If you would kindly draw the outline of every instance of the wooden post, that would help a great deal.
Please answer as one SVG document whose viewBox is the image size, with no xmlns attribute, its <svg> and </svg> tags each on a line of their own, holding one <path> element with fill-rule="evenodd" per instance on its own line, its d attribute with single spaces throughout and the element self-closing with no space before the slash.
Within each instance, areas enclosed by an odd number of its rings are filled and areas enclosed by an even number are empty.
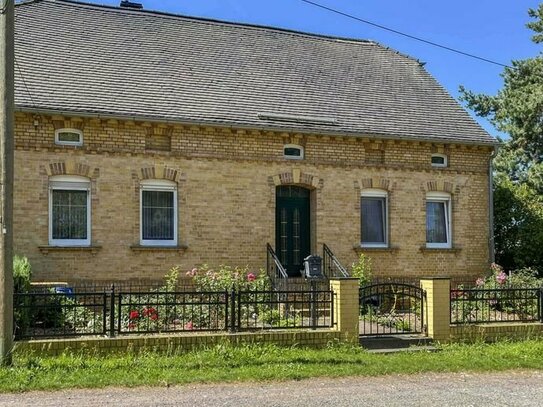
<svg viewBox="0 0 543 407">
<path fill-rule="evenodd" d="M 13 221 L 13 173 L 14 103 L 14 0 L 3 0 L 0 12 L 0 134 L 0 365 L 7 365 L 11 363 L 11 354 L 13 343 L 13 262 L 12 245 L 13 231 L 12 227 Z"/>
</svg>

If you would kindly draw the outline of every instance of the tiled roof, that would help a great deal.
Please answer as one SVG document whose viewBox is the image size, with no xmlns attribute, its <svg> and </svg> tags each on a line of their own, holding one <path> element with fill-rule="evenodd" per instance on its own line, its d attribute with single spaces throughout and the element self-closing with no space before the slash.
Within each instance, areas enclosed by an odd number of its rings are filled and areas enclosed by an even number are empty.
<svg viewBox="0 0 543 407">
<path fill-rule="evenodd" d="M 307 132 L 486 144 L 495 142 L 417 61 L 374 42 L 328 37 L 272 28 L 224 22 L 153 12 L 94 5 L 64 0 L 33 0 L 16 5 L 16 105 L 18 109 L 124 117 L 147 120 L 210 124 Z"/>
</svg>

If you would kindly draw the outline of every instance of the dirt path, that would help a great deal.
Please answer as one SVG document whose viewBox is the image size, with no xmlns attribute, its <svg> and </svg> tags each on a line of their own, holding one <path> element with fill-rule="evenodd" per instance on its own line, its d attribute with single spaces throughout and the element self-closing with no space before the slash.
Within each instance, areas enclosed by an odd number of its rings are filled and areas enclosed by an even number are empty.
<svg viewBox="0 0 543 407">
<path fill-rule="evenodd" d="M 487 406 L 541 406 L 543 398 L 543 371 L 512 371 L 503 373 L 479 374 L 427 374 L 404 376 L 387 376 L 371 378 L 315 379 L 299 381 L 264 383 L 242 383 L 211 385 L 195 385 L 164 388 L 112 388 L 96 390 L 73 390 L 57 392 L 33 392 L 21 394 L 0 394 L 0 406 L 34 407 L 57 406 L 99 406 L 103 405 L 120 406 L 196 406 L 200 407 L 215 406 L 295 406 L 299 407 L 332 406 Z"/>
</svg>

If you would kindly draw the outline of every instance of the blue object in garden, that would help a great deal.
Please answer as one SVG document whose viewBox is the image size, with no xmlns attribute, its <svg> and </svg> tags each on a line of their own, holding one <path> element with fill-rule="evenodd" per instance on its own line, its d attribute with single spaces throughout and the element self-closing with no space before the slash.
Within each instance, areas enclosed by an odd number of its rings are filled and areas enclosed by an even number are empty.
<svg viewBox="0 0 543 407">
<path fill-rule="evenodd" d="M 74 299 L 74 291 L 72 287 L 64 287 L 60 286 L 54 288 L 56 294 L 65 294 L 68 298 L 73 299 Z"/>
</svg>

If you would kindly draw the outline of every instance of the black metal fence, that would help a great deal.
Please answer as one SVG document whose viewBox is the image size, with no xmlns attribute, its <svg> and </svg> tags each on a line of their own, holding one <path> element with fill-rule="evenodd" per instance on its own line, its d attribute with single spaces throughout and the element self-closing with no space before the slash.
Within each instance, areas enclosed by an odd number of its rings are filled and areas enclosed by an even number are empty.
<svg viewBox="0 0 543 407">
<path fill-rule="evenodd" d="M 424 307 L 425 291 L 418 286 L 401 283 L 388 282 L 361 286 L 359 293 L 360 321 L 360 336 L 411 334 L 417 334 L 424 333 L 426 325 Z"/>
<path fill-rule="evenodd" d="M 51 292 L 17 293 L 14 297 L 15 338 L 20 339 L 93 335 L 118 335 L 168 332 L 237 331 L 279 329 L 329 328 L 333 326 L 334 293 L 329 290 L 279 291 L 229 291 L 211 292 L 189 291 L 127 291 L 117 292 L 114 287 L 107 292 L 95 293 L 57 293 Z"/>
<path fill-rule="evenodd" d="M 333 316 L 334 312 L 333 293 L 328 290 L 312 290 L 308 291 L 242 291 L 235 293 L 238 297 L 231 303 L 238 307 L 232 314 L 234 323 L 232 325 L 238 330 L 271 329 L 300 328 L 329 328 L 333 326 Z"/>
<path fill-rule="evenodd" d="M 67 337 L 72 336 L 101 335 L 106 334 L 108 327 L 107 323 L 108 319 L 108 297 L 107 293 L 85 292 L 64 294 L 66 293 L 37 292 L 39 293 L 14 293 L 14 308 L 15 334 L 16 338 L 33 338 L 57 336 Z"/>
<path fill-rule="evenodd" d="M 482 289 L 473 288 L 471 289 L 455 289 L 451 290 L 450 302 L 451 306 L 451 324 L 484 323 L 527 322 L 543 322 L 543 288 L 516 288 Z"/>
</svg>

